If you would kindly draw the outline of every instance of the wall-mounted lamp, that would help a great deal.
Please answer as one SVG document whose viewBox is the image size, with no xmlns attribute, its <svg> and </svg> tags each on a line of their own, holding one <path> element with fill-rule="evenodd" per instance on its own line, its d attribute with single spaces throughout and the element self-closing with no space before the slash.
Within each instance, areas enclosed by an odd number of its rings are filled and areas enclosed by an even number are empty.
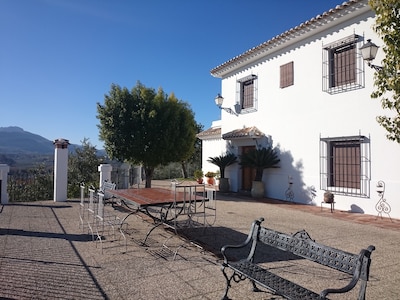
<svg viewBox="0 0 400 300">
<path fill-rule="evenodd" d="M 219 93 L 215 98 L 215 102 L 217 106 L 221 109 L 225 110 L 227 112 L 236 116 L 238 116 L 240 111 L 240 106 L 239 104 L 235 104 L 235 110 L 230 109 L 232 108 L 227 108 L 222 106 L 223 104 L 224 99 Z"/>
<path fill-rule="evenodd" d="M 371 61 L 375 59 L 377 52 L 379 47 L 375 44 L 371 42 L 371 39 L 368 39 L 366 43 L 362 46 L 359 49 L 364 60 L 367 61 L 368 65 L 369 66 L 377 71 L 381 71 L 383 69 L 381 68 L 383 67 L 372 64 Z"/>
<path fill-rule="evenodd" d="M 376 192 L 378 193 L 379 197 L 383 197 L 383 195 L 385 191 L 385 183 L 382 181 L 378 181 L 377 185 L 376 186 Z"/>
</svg>

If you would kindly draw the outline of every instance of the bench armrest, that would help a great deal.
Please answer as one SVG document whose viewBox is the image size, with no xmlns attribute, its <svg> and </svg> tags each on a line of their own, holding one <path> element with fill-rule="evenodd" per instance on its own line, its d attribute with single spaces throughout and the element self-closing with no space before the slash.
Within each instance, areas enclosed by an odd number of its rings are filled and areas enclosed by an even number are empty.
<svg viewBox="0 0 400 300">
<path fill-rule="evenodd" d="M 254 254 L 259 229 L 261 224 L 264 220 L 264 218 L 260 218 L 260 219 L 254 221 L 251 226 L 250 231 L 246 239 L 243 243 L 235 245 L 226 245 L 221 248 L 221 252 L 223 256 L 224 260 L 224 264 L 228 264 L 228 259 L 226 253 L 227 249 L 237 249 L 245 247 L 253 240 L 253 244 L 250 250 L 250 251 L 249 255 L 247 259 L 250 260 Z"/>
<path fill-rule="evenodd" d="M 360 294 L 358 299 L 364 299 L 366 290 L 366 283 L 369 278 L 369 270 L 371 259 L 370 260 L 371 253 L 375 250 L 374 246 L 370 245 L 367 249 L 364 249 L 360 252 L 357 265 L 357 269 L 354 273 L 352 280 L 344 287 L 335 289 L 331 288 L 326 289 L 321 292 L 320 297 L 324 300 L 328 294 L 337 293 L 345 293 L 349 291 L 354 288 L 357 284 L 360 278 L 364 281 L 360 289 Z"/>
</svg>

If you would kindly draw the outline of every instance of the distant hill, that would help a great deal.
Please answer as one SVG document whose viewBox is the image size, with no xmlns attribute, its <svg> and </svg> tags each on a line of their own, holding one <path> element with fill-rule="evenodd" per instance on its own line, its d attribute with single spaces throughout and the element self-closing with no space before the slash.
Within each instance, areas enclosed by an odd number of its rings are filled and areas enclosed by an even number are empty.
<svg viewBox="0 0 400 300">
<path fill-rule="evenodd" d="M 54 155 L 54 148 L 53 141 L 47 139 L 37 134 L 26 131 L 19 127 L 11 126 L 9 127 L 0 127 L 0 163 L 4 163 L 13 166 L 21 166 L 34 165 L 40 162 L 50 162 L 50 166 Z M 76 148 L 82 147 L 79 145 L 72 144 L 68 146 L 69 152 L 75 152 Z M 99 156 L 105 156 L 106 154 L 104 149 L 96 151 Z"/>
<path fill-rule="evenodd" d="M 41 154 L 45 155 L 50 154 L 54 154 L 54 148 L 53 141 L 47 139 L 37 134 L 32 133 L 25 130 L 19 127 L 13 126 L 8 127 L 0 127 L 0 154 L 6 155 L 9 154 Z M 70 152 L 74 152 L 76 148 L 80 148 L 80 145 L 71 144 L 67 147 Z M 104 150 L 98 150 L 100 156 L 105 154 Z"/>
<path fill-rule="evenodd" d="M 53 142 L 39 135 L 28 132 L 19 127 L 12 126 L 10 127 L 0 127 L 0 153 L 3 154 L 52 154 L 54 151 L 54 147 Z"/>
</svg>

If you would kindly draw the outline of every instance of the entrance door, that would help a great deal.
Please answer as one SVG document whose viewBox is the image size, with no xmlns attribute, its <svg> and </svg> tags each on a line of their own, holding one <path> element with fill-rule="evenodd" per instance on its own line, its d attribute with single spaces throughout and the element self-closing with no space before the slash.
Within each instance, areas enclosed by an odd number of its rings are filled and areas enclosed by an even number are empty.
<svg viewBox="0 0 400 300">
<path fill-rule="evenodd" d="M 249 167 L 242 167 L 242 190 L 249 191 L 251 190 L 252 186 L 252 181 L 254 180 L 255 176 L 255 170 Z M 256 148 L 254 147 L 256 146 L 243 146 L 242 149 L 242 154 L 246 153 L 251 150 Z"/>
</svg>

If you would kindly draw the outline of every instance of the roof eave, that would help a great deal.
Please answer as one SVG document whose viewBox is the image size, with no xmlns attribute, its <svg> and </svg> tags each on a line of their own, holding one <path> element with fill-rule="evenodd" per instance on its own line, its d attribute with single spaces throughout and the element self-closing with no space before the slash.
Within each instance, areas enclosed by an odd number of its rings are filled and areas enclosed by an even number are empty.
<svg viewBox="0 0 400 300">
<path fill-rule="evenodd" d="M 371 9 L 365 0 L 351 0 L 340 5 L 297 26 L 249 50 L 216 67 L 210 71 L 211 75 L 217 78 L 221 78 L 241 67 L 252 63 L 264 57 L 291 45 L 310 36 L 317 34 L 347 20 L 372 10 Z"/>
</svg>

